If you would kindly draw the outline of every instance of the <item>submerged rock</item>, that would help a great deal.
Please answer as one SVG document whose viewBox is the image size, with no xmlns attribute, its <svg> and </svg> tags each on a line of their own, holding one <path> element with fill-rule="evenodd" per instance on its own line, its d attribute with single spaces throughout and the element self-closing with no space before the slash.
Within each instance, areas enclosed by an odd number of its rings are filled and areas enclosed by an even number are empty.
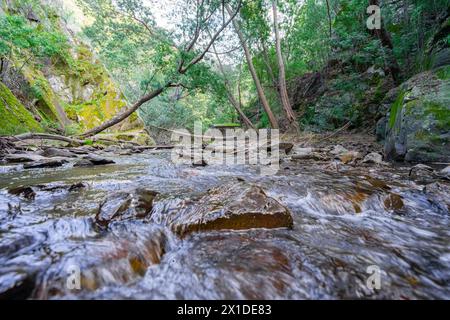
<svg viewBox="0 0 450 320">
<path fill-rule="evenodd" d="M 22 197 L 28 200 L 34 200 L 36 196 L 38 191 L 51 192 L 62 191 L 73 192 L 87 187 L 87 185 L 81 182 L 70 185 L 58 184 L 43 185 L 21 186 L 9 189 L 8 193 L 13 195 Z"/>
<path fill-rule="evenodd" d="M 168 216 L 164 217 L 176 234 L 183 236 L 193 232 L 220 230 L 240 230 L 256 228 L 293 228 L 293 220 L 290 211 L 276 200 L 266 195 L 263 189 L 258 186 L 241 184 L 231 186 L 227 185 L 212 189 L 204 196 L 192 204 L 180 210 L 167 212 Z"/>
<path fill-rule="evenodd" d="M 95 220 L 98 225 L 102 227 L 106 227 L 113 221 L 117 221 L 129 219 L 137 219 L 146 217 L 150 212 L 153 206 L 153 201 L 158 193 L 150 190 L 138 189 L 132 192 L 121 192 L 113 194 L 106 198 L 100 205 L 97 213 L 95 217 Z"/>
<path fill-rule="evenodd" d="M 27 187 L 21 186 L 19 187 L 13 188 L 8 190 L 8 193 L 13 195 L 20 196 L 28 200 L 34 200 L 36 195 L 36 194 L 32 187 L 26 186 Z"/>
</svg>

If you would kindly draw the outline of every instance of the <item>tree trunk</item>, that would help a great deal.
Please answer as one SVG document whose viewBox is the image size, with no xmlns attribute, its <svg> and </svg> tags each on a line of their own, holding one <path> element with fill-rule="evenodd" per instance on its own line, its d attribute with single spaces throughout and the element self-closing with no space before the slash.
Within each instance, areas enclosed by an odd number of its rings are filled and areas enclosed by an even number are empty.
<svg viewBox="0 0 450 320">
<path fill-rule="evenodd" d="M 389 68 L 393 79 L 396 84 L 401 84 L 401 71 L 398 63 L 393 51 L 393 45 L 390 34 L 384 27 L 383 23 L 381 23 L 381 27 L 378 31 L 377 29 L 374 30 L 376 35 L 380 40 L 383 46 L 388 49 L 390 55 Z M 369 0 L 369 4 L 379 6 L 379 0 Z"/>
<path fill-rule="evenodd" d="M 234 19 L 232 22 L 241 44 L 244 50 L 245 55 L 248 66 L 257 90 L 260 101 L 268 116 L 270 124 L 271 124 L 271 128 L 275 129 L 279 128 L 277 120 L 272 111 L 270 107 L 267 99 L 265 95 L 260 81 L 255 69 L 250 52 L 243 35 L 240 29 L 239 23 Z M 227 4 L 226 9 L 231 16 L 231 9 Z"/>
<path fill-rule="evenodd" d="M 296 116 L 291 106 L 287 90 L 285 71 L 285 67 L 284 60 L 282 54 L 281 43 L 281 39 L 279 33 L 278 25 L 277 0 L 273 0 L 272 3 L 273 14 L 274 24 L 274 28 L 276 43 L 276 49 L 279 71 L 279 90 L 282 104 L 288 121 L 293 127 L 298 128 Z"/>
<path fill-rule="evenodd" d="M 245 126 L 249 128 L 255 129 L 255 128 L 252 123 L 244 113 L 241 108 L 239 103 L 235 98 L 232 93 L 231 86 L 226 76 L 226 74 L 220 59 L 219 54 L 218 54 L 214 45 L 212 45 L 213 50 L 216 56 L 217 61 L 218 61 L 219 68 L 224 78 L 225 86 L 228 98 L 230 102 L 236 110 Z"/>
</svg>

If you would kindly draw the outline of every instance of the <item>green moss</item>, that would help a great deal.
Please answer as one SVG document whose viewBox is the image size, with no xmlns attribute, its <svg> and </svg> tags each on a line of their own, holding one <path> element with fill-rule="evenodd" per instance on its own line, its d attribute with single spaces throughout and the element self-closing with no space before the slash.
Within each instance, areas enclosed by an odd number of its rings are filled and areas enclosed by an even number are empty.
<svg viewBox="0 0 450 320">
<path fill-rule="evenodd" d="M 28 111 L 4 84 L 0 82 L 0 135 L 13 135 L 28 132 L 42 132 L 44 131 L 40 124 L 38 123 Z"/>
<path fill-rule="evenodd" d="M 405 96 L 406 93 L 405 92 L 401 92 L 394 103 L 393 104 L 391 108 L 390 115 L 389 123 L 389 127 L 392 129 L 394 126 L 396 122 L 397 117 L 400 113 L 401 112 Z"/>
<path fill-rule="evenodd" d="M 450 109 L 446 106 L 442 106 L 441 104 L 434 102 L 427 102 L 424 107 L 424 111 L 425 115 L 432 115 L 435 120 L 436 120 L 438 127 L 438 129 L 443 130 L 450 130 Z"/>
<path fill-rule="evenodd" d="M 442 80 L 449 80 L 450 78 L 450 65 L 448 65 L 438 69 L 436 72 L 437 77 Z"/>
<path fill-rule="evenodd" d="M 53 103 L 56 99 L 55 95 L 48 82 L 40 70 L 37 70 L 30 67 L 26 67 L 23 72 L 30 85 L 31 90 L 34 96 L 38 101 L 36 105 L 39 112 L 47 121 L 60 124 L 61 120 L 58 115 L 56 105 Z"/>
</svg>

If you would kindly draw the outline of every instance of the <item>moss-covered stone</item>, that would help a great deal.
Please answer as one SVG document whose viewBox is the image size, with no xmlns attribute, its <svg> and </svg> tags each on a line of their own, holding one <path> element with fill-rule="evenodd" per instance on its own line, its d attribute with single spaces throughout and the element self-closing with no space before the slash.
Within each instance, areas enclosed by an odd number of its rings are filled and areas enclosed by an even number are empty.
<svg viewBox="0 0 450 320">
<path fill-rule="evenodd" d="M 402 84 L 397 98 L 391 107 L 389 124 L 387 131 L 385 145 L 385 153 L 388 159 L 399 160 L 404 160 L 412 162 L 450 162 L 450 80 L 448 76 L 448 65 L 435 71 L 430 71 L 419 74 Z"/>
<path fill-rule="evenodd" d="M 36 121 L 30 113 L 20 102 L 4 84 L 0 82 L 0 135 L 13 135 L 28 132 L 42 132 L 44 131 L 40 124 Z"/>
</svg>

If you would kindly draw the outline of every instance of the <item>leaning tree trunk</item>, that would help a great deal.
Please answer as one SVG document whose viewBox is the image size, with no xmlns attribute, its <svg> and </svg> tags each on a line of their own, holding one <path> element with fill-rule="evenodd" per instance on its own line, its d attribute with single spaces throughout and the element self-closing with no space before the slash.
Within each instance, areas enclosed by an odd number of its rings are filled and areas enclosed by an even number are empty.
<svg viewBox="0 0 450 320">
<path fill-rule="evenodd" d="M 255 128 L 252 123 L 246 115 L 245 115 L 240 106 L 240 104 L 235 98 L 233 95 L 229 81 L 226 76 L 226 74 L 219 56 L 214 45 L 212 47 L 215 54 L 218 62 L 219 68 L 224 78 L 226 92 L 229 100 L 239 115 L 242 121 L 246 126 L 246 127 L 250 128 L 255 129 Z"/>
<path fill-rule="evenodd" d="M 250 52 L 243 35 L 240 29 L 239 23 L 235 20 L 232 21 L 233 25 L 238 36 L 241 44 L 244 50 L 245 55 L 248 66 L 252 77 L 255 84 L 260 101 L 263 106 L 271 124 L 271 128 L 275 129 L 279 128 L 277 120 L 271 109 L 267 99 L 265 95 L 260 81 L 255 69 Z M 227 4 L 226 8 L 229 14 L 231 14 L 231 10 Z"/>
<path fill-rule="evenodd" d="M 276 48 L 277 58 L 279 70 L 279 85 L 281 101 L 288 121 L 291 126 L 298 128 L 296 116 L 291 106 L 288 95 L 286 81 L 284 60 L 282 54 L 281 43 L 281 39 L 279 34 L 277 12 L 277 1 L 275 0 L 272 3 L 273 14 L 274 24 L 274 28 L 276 43 Z"/>
<path fill-rule="evenodd" d="M 164 86 L 144 96 L 133 105 L 122 112 L 118 114 L 109 120 L 103 123 L 99 126 L 82 134 L 81 137 L 87 137 L 92 136 L 105 130 L 123 121 L 139 109 L 140 106 L 158 96 L 163 93 L 166 88 L 170 86 L 170 82 Z"/>
<path fill-rule="evenodd" d="M 389 65 L 389 69 L 391 73 L 393 79 L 396 84 L 401 84 L 401 70 L 398 63 L 393 51 L 393 45 L 390 34 L 384 27 L 383 23 L 381 23 L 381 29 L 375 29 L 374 31 L 376 35 L 380 40 L 382 45 L 388 49 L 390 58 Z M 379 4 L 379 0 L 369 0 L 370 5 L 380 6 Z"/>
</svg>

